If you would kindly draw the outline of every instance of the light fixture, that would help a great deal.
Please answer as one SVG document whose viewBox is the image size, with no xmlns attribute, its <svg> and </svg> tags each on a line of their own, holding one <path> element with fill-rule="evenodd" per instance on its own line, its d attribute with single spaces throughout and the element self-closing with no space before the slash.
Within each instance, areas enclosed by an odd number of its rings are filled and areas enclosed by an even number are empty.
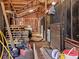
<svg viewBox="0 0 79 59">
<path fill-rule="evenodd" d="M 48 10 L 47 9 L 45 13 L 48 13 L 50 11 Z"/>
<path fill-rule="evenodd" d="M 61 0 L 61 3 L 65 1 L 63 0 Z"/>
<path fill-rule="evenodd" d="M 33 12 L 35 10 L 31 9 L 33 10 L 29 10 L 29 12 Z"/>
<path fill-rule="evenodd" d="M 23 25 L 22 21 L 21 23 L 20 21 L 20 25 Z"/>
<path fill-rule="evenodd" d="M 6 13 L 10 13 L 13 14 L 13 11 L 7 10 L 6 9 Z"/>
<path fill-rule="evenodd" d="M 57 3 L 54 1 L 53 0 L 52 5 L 55 5 Z"/>
</svg>

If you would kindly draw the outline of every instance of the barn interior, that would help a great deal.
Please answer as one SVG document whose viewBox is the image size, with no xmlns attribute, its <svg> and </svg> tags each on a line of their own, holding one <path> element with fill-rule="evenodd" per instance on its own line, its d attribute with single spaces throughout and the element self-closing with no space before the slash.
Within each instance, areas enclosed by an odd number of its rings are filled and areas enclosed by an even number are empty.
<svg viewBox="0 0 79 59">
<path fill-rule="evenodd" d="M 76 54 L 76 55 L 72 57 L 78 56 L 75 58 L 78 59 L 79 55 L 79 0 L 0 0 L 0 59 L 67 59 L 65 55 L 65 50 L 69 50 L 67 54 L 69 57 L 72 54 L 73 50 L 75 50 L 73 54 L 77 53 Z M 58 56 L 53 56 L 56 55 Z M 68 55 L 69 53 L 70 55 Z M 70 59 L 72 59 L 71 57 Z"/>
</svg>

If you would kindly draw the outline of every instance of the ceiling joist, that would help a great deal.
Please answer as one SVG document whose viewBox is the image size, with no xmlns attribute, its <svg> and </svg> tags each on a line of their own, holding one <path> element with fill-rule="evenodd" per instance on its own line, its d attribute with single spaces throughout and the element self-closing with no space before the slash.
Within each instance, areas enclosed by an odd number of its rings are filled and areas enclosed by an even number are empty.
<svg viewBox="0 0 79 59">
<path fill-rule="evenodd" d="M 19 5 L 17 4 L 22 5 L 20 4 L 25 5 L 28 3 L 26 2 L 12 2 L 12 4 Z M 8 4 L 8 0 L 7 2 L 3 2 L 6 4 Z"/>
<path fill-rule="evenodd" d="M 17 14 L 18 17 L 20 17 L 28 13 L 30 9 L 31 10 L 35 10 L 39 8 L 40 7 L 42 6 L 40 5 L 36 5 L 38 6 L 35 6 L 24 11 L 24 12 Z"/>
</svg>

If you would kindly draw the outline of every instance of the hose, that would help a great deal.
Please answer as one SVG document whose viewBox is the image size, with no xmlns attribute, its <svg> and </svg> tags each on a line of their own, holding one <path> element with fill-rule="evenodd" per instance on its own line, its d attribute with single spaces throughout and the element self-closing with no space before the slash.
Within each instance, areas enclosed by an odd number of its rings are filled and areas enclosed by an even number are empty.
<svg viewBox="0 0 79 59">
<path fill-rule="evenodd" d="M 3 53 L 4 53 L 4 49 L 2 45 L 2 51 L 0 59 L 2 59 Z M 4 43 L 4 39 L 2 34 L 3 34 L 0 30 L 0 34 L 3 42 Z M 7 42 L 5 39 L 6 42 L 5 43 Z"/>
<path fill-rule="evenodd" d="M 0 40 L 0 42 L 2 44 L 3 47 L 2 47 L 2 53 L 1 53 L 1 56 L 0 59 L 2 59 L 2 57 L 4 52 L 4 47 L 8 53 L 9 58 L 8 59 L 10 59 L 11 56 L 11 59 L 13 59 L 12 55 L 10 54 L 10 49 L 9 48 L 7 48 L 8 47 L 8 42 L 6 41 L 6 39 L 3 33 L 0 31 L 0 34 L 2 39 L 2 41 Z M 5 43 L 7 44 L 7 47 L 4 45 L 4 41 L 5 41 Z M 2 41 L 3 41 L 3 42 Z"/>
<path fill-rule="evenodd" d="M 12 55 L 11 55 L 9 50 L 7 48 L 1 41 L 0 39 L 0 42 L 8 53 L 11 57 L 11 59 L 13 59 Z"/>
<path fill-rule="evenodd" d="M 4 49 L 2 45 L 2 51 L 0 59 L 2 59 L 3 53 L 4 53 Z M 3 43 L 4 43 L 3 37 L 1 35 L 2 39 Z"/>
<path fill-rule="evenodd" d="M 2 32 L 0 30 L 1 35 L 4 40 L 2 41 L 6 41 L 5 42 L 7 45 L 8 48 L 8 42 L 5 40 L 7 40 Z M 10 59 L 10 54 L 9 57 L 8 59 Z M 9 47 L 8 50 L 10 51 Z"/>
</svg>

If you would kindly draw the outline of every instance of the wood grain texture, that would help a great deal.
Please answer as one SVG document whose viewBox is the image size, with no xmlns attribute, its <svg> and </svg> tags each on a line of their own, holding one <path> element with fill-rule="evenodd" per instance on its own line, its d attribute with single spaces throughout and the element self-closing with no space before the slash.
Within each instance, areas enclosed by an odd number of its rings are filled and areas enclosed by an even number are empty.
<svg viewBox="0 0 79 59">
<path fill-rule="evenodd" d="M 60 50 L 60 25 L 58 24 L 52 24 L 51 29 L 51 46 L 52 48 L 56 48 Z"/>
</svg>

